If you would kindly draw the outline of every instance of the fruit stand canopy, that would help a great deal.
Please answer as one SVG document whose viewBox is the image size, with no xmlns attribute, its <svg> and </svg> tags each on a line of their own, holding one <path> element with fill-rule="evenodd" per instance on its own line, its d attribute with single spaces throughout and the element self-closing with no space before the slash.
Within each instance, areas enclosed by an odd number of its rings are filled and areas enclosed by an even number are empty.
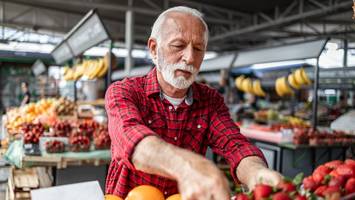
<svg viewBox="0 0 355 200">
<path fill-rule="evenodd" d="M 246 51 L 238 53 L 238 55 L 233 64 L 233 67 L 242 67 L 254 64 L 267 63 L 280 61 L 295 60 L 307 59 L 312 58 L 318 58 L 320 55 L 327 41 L 328 40 L 322 39 L 324 40 L 320 40 L 298 43 L 270 48 L 266 48 L 252 51 Z"/>
</svg>

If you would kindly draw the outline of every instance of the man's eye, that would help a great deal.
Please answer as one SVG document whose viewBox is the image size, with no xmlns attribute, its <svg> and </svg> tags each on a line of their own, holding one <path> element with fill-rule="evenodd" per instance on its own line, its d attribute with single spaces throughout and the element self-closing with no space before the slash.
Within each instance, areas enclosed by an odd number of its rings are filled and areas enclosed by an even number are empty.
<svg viewBox="0 0 355 200">
<path fill-rule="evenodd" d="M 175 48 L 183 48 L 183 45 L 171 45 Z"/>
</svg>

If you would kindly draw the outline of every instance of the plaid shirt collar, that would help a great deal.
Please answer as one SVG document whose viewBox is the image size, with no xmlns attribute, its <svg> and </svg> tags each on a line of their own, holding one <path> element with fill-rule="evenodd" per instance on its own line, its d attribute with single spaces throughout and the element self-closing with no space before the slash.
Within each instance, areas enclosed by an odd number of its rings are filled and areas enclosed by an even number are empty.
<svg viewBox="0 0 355 200">
<path fill-rule="evenodd" d="M 159 95 L 162 101 L 164 98 L 164 96 L 157 79 L 157 70 L 155 66 L 147 75 L 146 77 L 145 90 L 146 94 L 148 97 L 154 94 L 159 94 Z M 198 101 L 200 97 L 199 94 L 199 93 L 196 87 L 196 83 L 193 83 L 191 87 L 188 90 L 187 96 L 185 99 L 185 103 L 188 105 L 192 105 L 193 101 L 196 100 Z"/>
</svg>

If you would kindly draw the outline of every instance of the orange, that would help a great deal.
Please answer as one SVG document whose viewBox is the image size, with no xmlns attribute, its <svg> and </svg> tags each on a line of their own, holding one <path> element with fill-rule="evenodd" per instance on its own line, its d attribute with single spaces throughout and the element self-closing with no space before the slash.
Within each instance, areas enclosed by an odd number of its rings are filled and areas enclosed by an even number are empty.
<svg viewBox="0 0 355 200">
<path fill-rule="evenodd" d="M 123 199 L 115 195 L 110 194 L 106 194 L 108 195 L 105 195 L 105 200 L 123 200 Z"/>
<path fill-rule="evenodd" d="M 173 195 L 168 197 L 166 200 L 181 200 L 182 199 L 180 194 L 175 194 Z"/>
<path fill-rule="evenodd" d="M 129 192 L 125 200 L 165 200 L 163 193 L 160 190 L 153 186 L 146 185 L 142 185 L 134 188 Z"/>
</svg>

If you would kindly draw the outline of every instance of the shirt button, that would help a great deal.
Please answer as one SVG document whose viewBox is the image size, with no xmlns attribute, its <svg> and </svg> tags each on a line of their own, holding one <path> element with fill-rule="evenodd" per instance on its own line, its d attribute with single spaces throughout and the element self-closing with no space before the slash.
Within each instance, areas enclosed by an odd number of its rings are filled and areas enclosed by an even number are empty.
<svg viewBox="0 0 355 200">
<path fill-rule="evenodd" d="M 174 137 L 174 139 L 176 142 L 178 138 L 176 137 Z"/>
<path fill-rule="evenodd" d="M 151 124 L 153 122 L 150 120 L 148 120 L 148 123 Z"/>
<path fill-rule="evenodd" d="M 164 195 L 167 195 L 169 193 L 166 191 L 164 191 Z"/>
<path fill-rule="evenodd" d="M 172 110 L 172 106 L 169 106 L 169 110 Z"/>
<path fill-rule="evenodd" d="M 201 127 L 200 123 L 199 125 L 198 123 L 197 128 L 200 129 Z"/>
</svg>

